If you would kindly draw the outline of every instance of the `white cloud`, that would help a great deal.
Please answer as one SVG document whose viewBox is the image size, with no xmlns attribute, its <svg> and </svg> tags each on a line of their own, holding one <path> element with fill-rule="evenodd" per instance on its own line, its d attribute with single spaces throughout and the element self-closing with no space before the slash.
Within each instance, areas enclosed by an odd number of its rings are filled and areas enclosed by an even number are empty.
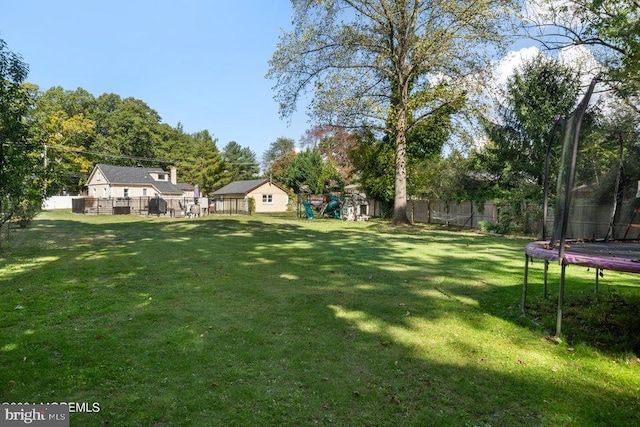
<svg viewBox="0 0 640 427">
<path fill-rule="evenodd" d="M 541 53 L 540 49 L 534 46 L 520 49 L 520 50 L 508 52 L 498 63 L 494 69 L 493 76 L 493 86 L 500 89 L 505 87 L 507 81 L 522 64 L 530 61 Z"/>
</svg>

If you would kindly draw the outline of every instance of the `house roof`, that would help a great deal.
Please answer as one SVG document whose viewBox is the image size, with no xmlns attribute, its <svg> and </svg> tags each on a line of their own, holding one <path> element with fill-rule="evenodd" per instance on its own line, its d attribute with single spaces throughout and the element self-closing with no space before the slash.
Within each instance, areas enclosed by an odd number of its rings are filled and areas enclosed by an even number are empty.
<svg viewBox="0 0 640 427">
<path fill-rule="evenodd" d="M 194 191 L 194 185 L 192 185 L 188 183 L 184 183 L 178 182 L 177 185 L 177 187 L 181 189 L 183 191 Z"/>
<path fill-rule="evenodd" d="M 265 184 L 271 182 L 267 179 L 257 179 L 255 180 L 249 180 L 235 181 L 213 192 L 213 195 L 238 194 L 247 194 L 259 187 Z M 286 191 L 279 185 L 274 182 L 271 183 L 284 191 Z"/>
<path fill-rule="evenodd" d="M 162 173 L 166 174 L 169 173 L 159 168 L 151 168 L 133 167 L 117 166 L 102 164 L 97 164 L 95 168 L 100 170 L 107 181 L 112 184 L 146 185 L 150 185 L 154 187 L 162 194 L 182 194 L 182 190 L 177 186 L 168 181 L 157 181 L 151 177 L 151 173 Z"/>
</svg>

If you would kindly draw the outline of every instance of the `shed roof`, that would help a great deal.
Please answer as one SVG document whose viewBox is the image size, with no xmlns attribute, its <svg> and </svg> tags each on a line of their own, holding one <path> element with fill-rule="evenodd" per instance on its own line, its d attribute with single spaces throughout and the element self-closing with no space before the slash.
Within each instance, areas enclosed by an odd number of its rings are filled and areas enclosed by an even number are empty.
<svg viewBox="0 0 640 427">
<path fill-rule="evenodd" d="M 267 179 L 256 179 L 254 180 L 247 180 L 235 181 L 213 192 L 213 195 L 238 194 L 247 194 L 261 186 L 265 184 L 271 182 Z M 274 182 L 271 183 L 276 186 L 282 190 L 285 191 L 282 187 Z"/>
</svg>

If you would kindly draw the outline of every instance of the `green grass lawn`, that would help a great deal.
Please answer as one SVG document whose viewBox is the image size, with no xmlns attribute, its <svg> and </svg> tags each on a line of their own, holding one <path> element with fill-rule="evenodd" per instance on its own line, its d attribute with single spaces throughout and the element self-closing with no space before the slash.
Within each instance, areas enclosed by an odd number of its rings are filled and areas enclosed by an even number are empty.
<svg viewBox="0 0 640 427">
<path fill-rule="evenodd" d="M 81 216 L 62 211 L 41 214 L 28 229 L 11 231 L 0 253 L 0 402 L 97 402 L 100 411 L 72 413 L 71 426 L 308 426 L 623 426 L 640 425 L 640 376 L 638 314 L 640 290 L 636 276 L 605 272 L 597 297 L 592 295 L 593 273 L 579 267 L 568 267 L 566 319 L 561 340 L 548 339 L 555 326 L 555 299 L 559 266 L 550 266 L 551 299 L 541 299 L 542 261 L 531 266 L 529 296 L 531 319 L 519 316 L 525 240 L 421 226 L 393 228 L 382 222 L 353 223 L 331 220 L 309 221 L 292 217 L 210 217 L 191 219 Z"/>
</svg>

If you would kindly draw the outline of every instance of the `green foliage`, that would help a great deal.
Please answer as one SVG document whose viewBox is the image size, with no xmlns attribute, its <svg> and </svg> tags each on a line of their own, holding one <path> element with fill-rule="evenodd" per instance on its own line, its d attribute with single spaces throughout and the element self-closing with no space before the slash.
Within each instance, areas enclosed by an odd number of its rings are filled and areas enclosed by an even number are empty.
<svg viewBox="0 0 640 427">
<path fill-rule="evenodd" d="M 546 147 L 556 117 L 567 115 L 574 106 L 579 88 L 579 80 L 572 70 L 556 61 L 547 59 L 540 55 L 522 66 L 508 81 L 503 104 L 499 107 L 500 119 L 495 122 L 484 120 L 484 128 L 490 139 L 489 144 L 474 155 L 476 171 L 488 173 L 495 184 L 496 197 L 500 197 L 500 192 L 510 192 L 517 191 L 525 197 L 540 201 L 542 196 L 541 186 L 544 178 Z M 559 139 L 555 139 L 550 171 L 556 171 L 559 158 Z"/>
<path fill-rule="evenodd" d="M 141 159 L 155 159 L 154 147 L 159 145 L 161 136 L 160 131 L 160 124 L 161 118 L 157 112 L 149 107 L 145 102 L 134 98 L 121 99 L 119 95 L 113 94 L 102 94 L 96 100 L 96 113 L 94 119 L 96 123 L 96 148 L 103 150 L 108 154 L 117 155 L 111 163 L 122 165 L 134 165 Z"/>
<path fill-rule="evenodd" d="M 80 88 L 74 91 L 65 91 L 60 87 L 54 87 L 41 94 L 36 90 L 36 104 L 32 114 L 31 130 L 34 138 L 46 145 L 45 154 L 47 166 L 45 171 L 47 186 L 50 193 L 58 193 L 65 190 L 76 193 L 84 183 L 86 178 L 93 168 L 95 156 L 89 154 L 93 148 L 96 136 L 96 122 L 88 117 L 95 113 L 95 100 L 92 95 Z"/>
<path fill-rule="evenodd" d="M 251 215 L 255 212 L 256 208 L 256 202 L 254 197 L 248 197 L 247 202 L 247 206 L 249 215 Z"/>
<path fill-rule="evenodd" d="M 640 41 L 637 36 L 640 32 L 640 5 L 637 1 L 577 0 L 559 2 L 546 0 L 538 3 L 538 18 L 530 30 L 535 31 L 534 37 L 543 41 L 547 47 L 559 50 L 565 47 L 580 45 L 589 49 L 604 67 L 600 72 L 602 78 L 608 82 L 608 86 L 613 89 L 623 98 L 627 98 L 638 108 L 637 99 L 632 99 L 640 93 Z"/>
<path fill-rule="evenodd" d="M 21 228 L 26 228 L 41 210 L 42 202 L 41 193 L 36 189 L 32 189 L 31 194 L 19 201 L 17 205 L 14 209 L 14 217 Z"/>
<path fill-rule="evenodd" d="M 379 200 L 384 203 L 392 204 L 394 199 L 394 169 L 389 166 L 394 164 L 395 151 L 392 144 L 376 139 L 373 133 L 369 131 L 363 131 L 358 136 L 360 140 L 349 152 L 349 156 L 358 173 L 357 181 L 368 197 Z"/>
<path fill-rule="evenodd" d="M 429 157 L 419 158 L 411 161 L 408 168 L 408 186 L 410 194 L 422 197 L 426 199 L 451 201 L 458 200 L 474 200 L 471 187 L 467 186 L 468 182 L 466 178 L 468 174 L 467 169 L 468 161 L 459 152 L 455 151 L 445 158 L 433 155 Z"/>
<path fill-rule="evenodd" d="M 478 223 L 480 230 L 486 232 L 497 233 L 498 231 L 498 225 L 492 221 L 484 220 Z"/>
<path fill-rule="evenodd" d="M 29 221 L 32 216 L 32 206 L 35 211 L 40 209 L 44 188 L 42 177 L 42 163 L 40 157 L 42 146 L 34 142 L 30 137 L 28 124 L 25 119 L 32 107 L 33 99 L 30 87 L 22 84 L 28 73 L 28 66 L 19 55 L 9 51 L 5 42 L 0 38 L 0 227 L 14 217 L 18 218 L 22 221 L 21 225 Z"/>
<path fill-rule="evenodd" d="M 256 154 L 248 147 L 242 147 L 236 141 L 231 141 L 223 148 L 222 155 L 227 167 L 227 174 L 230 181 L 245 180 L 255 179 L 258 175 L 260 171 L 258 163 L 256 159 Z"/>
<path fill-rule="evenodd" d="M 317 147 L 313 149 L 308 149 L 296 155 L 292 160 L 284 176 L 281 178 L 281 182 L 285 187 L 293 189 L 297 194 L 301 185 L 308 185 L 313 194 L 322 194 L 324 191 L 324 184 L 328 181 L 337 181 L 339 186 L 343 186 L 342 177 L 331 161 L 324 160 L 320 151 Z"/>
<path fill-rule="evenodd" d="M 276 139 L 276 141 L 272 142 L 267 150 L 263 154 L 262 166 L 265 173 L 265 175 L 273 174 L 274 176 L 278 175 L 279 176 L 283 174 L 283 171 L 288 165 L 287 159 L 292 159 L 292 152 L 295 156 L 295 141 L 289 138 L 280 137 Z M 278 163 L 281 163 L 284 162 L 286 166 L 278 165 Z"/>
<path fill-rule="evenodd" d="M 203 192 L 212 191 L 229 182 L 233 174 L 221 165 L 222 160 L 215 141 L 207 131 L 185 134 L 180 124 L 175 128 L 161 122 L 159 114 L 142 101 L 132 98 L 123 99 L 117 94 L 104 94 L 96 98 L 80 87 L 73 91 L 66 91 L 59 87 L 54 87 L 41 94 L 34 90 L 37 102 L 29 117 L 34 139 L 46 143 L 47 165 L 46 175 L 48 189 L 52 192 L 63 190 L 78 191 L 86 181 L 95 163 L 99 162 L 129 166 L 141 165 L 167 168 L 170 163 L 177 166 L 180 181 L 198 184 Z M 242 148 L 240 154 L 250 161 L 252 153 Z M 247 165 L 246 173 L 255 172 L 257 168 L 253 155 L 254 166 Z"/>
<path fill-rule="evenodd" d="M 608 50 L 608 54 L 605 58 L 605 64 L 608 68 L 609 78 L 622 83 L 626 86 L 621 92 L 637 94 L 640 87 L 640 41 L 638 37 L 640 30 L 640 4 L 634 1 L 618 2 L 599 0 L 575 1 L 577 8 L 576 15 L 585 20 L 586 25 L 582 26 L 585 30 L 584 36 L 580 41 L 585 44 L 600 47 L 604 47 Z"/>
<path fill-rule="evenodd" d="M 200 189 L 203 194 L 209 194 L 230 182 L 226 165 L 216 145 L 216 141 L 210 134 L 206 130 L 185 136 L 185 148 L 188 155 L 175 162 L 180 174 L 180 180 L 194 184 L 198 184 Z"/>
</svg>

